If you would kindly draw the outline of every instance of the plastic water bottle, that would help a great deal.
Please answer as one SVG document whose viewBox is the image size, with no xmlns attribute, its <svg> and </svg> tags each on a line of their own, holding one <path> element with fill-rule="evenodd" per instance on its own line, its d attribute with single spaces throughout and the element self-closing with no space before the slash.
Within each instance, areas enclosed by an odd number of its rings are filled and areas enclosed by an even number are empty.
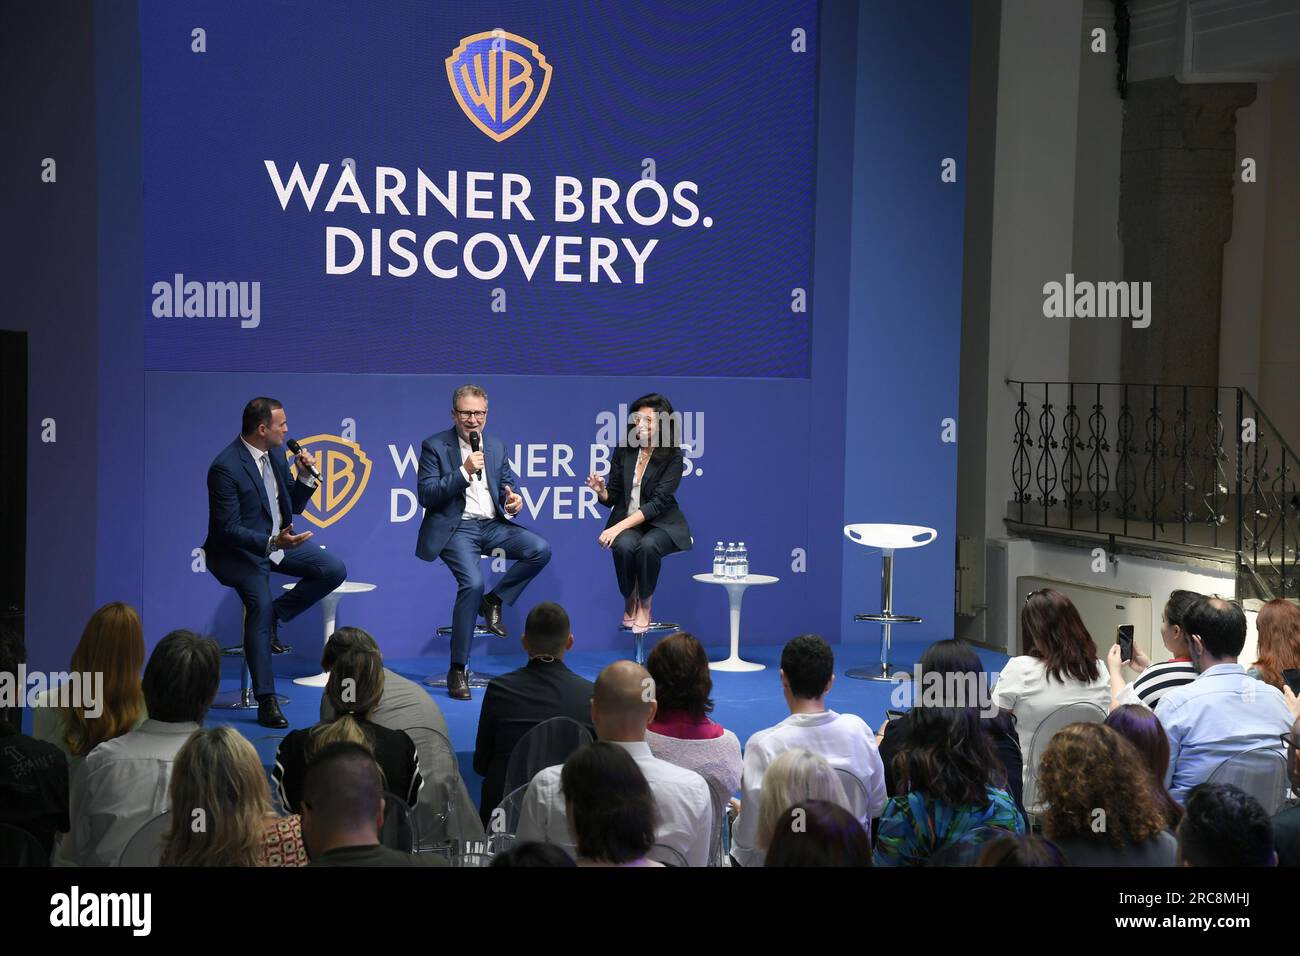
<svg viewBox="0 0 1300 956">
<path fill-rule="evenodd" d="M 726 548 L 725 555 L 725 577 L 730 579 L 738 576 L 737 552 L 734 542 L 729 542 Z"/>
<path fill-rule="evenodd" d="M 738 567 L 737 576 L 743 578 L 747 577 L 748 573 L 748 561 L 745 543 L 742 540 L 737 547 L 737 563 Z"/>
<path fill-rule="evenodd" d="M 722 578 L 726 576 L 726 552 L 725 547 L 722 541 L 718 541 L 715 547 L 713 558 L 713 576 L 716 578 Z"/>
</svg>

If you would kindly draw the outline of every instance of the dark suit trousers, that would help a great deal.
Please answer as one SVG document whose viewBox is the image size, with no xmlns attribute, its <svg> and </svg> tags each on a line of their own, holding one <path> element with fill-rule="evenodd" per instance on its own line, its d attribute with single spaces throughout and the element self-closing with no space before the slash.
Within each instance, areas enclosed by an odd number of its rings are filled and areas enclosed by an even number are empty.
<svg viewBox="0 0 1300 956">
<path fill-rule="evenodd" d="M 439 556 L 448 565 L 457 581 L 458 589 L 453 612 L 451 662 L 463 665 L 468 663 L 473 631 L 484 593 L 484 581 L 480 563 L 481 556 L 490 555 L 498 549 L 514 562 L 492 590 L 505 605 L 512 605 L 525 587 L 549 562 L 551 554 L 550 544 L 535 532 L 501 519 L 486 520 L 462 519 L 456 526 Z"/>
<path fill-rule="evenodd" d="M 625 598 L 630 597 L 634 588 L 643 601 L 652 596 L 656 587 L 662 558 L 680 550 L 663 529 L 652 527 L 642 532 L 644 525 L 620 532 L 612 545 L 613 558 L 620 591 Z"/>
<path fill-rule="evenodd" d="M 272 620 L 289 621 L 316 603 L 344 582 L 347 572 L 343 561 L 330 552 L 308 542 L 296 550 L 288 551 L 279 565 L 269 564 L 268 572 L 251 574 L 234 586 L 245 607 L 244 638 L 245 658 L 251 674 L 253 692 L 259 698 L 275 693 L 271 648 Z M 300 579 L 293 589 L 276 598 L 272 597 L 270 571 Z"/>
</svg>

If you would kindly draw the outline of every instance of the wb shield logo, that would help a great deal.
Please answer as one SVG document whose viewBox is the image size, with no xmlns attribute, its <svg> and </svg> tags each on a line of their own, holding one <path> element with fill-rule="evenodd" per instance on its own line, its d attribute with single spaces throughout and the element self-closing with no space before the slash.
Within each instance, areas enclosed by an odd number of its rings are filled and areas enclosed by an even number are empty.
<svg viewBox="0 0 1300 956">
<path fill-rule="evenodd" d="M 332 435 L 317 435 L 300 439 L 302 447 L 315 455 L 322 479 L 301 515 L 319 528 L 327 528 L 345 515 L 358 501 L 366 486 L 372 470 L 372 463 L 356 443 Z M 291 465 L 291 471 L 297 476 L 297 465 Z"/>
<path fill-rule="evenodd" d="M 497 29 L 464 38 L 445 62 L 450 85 L 461 108 L 479 130 L 500 143 L 526 126 L 539 109 L 548 91 L 552 69 L 534 43 L 517 35 Z"/>
</svg>

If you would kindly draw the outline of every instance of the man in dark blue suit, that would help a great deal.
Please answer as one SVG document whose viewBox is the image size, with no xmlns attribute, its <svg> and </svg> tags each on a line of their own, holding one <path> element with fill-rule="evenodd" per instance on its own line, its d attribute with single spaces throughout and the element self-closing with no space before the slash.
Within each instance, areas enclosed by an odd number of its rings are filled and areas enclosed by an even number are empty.
<svg viewBox="0 0 1300 956">
<path fill-rule="evenodd" d="M 458 590 L 453 612 L 451 661 L 447 690 L 452 699 L 467 700 L 471 697 L 466 671 L 475 621 L 481 614 L 488 629 L 499 637 L 506 637 L 501 611 L 502 604 L 513 604 L 527 585 L 550 560 L 550 545 L 539 535 L 512 522 L 523 506 L 502 440 L 483 434 L 488 408 L 486 391 L 471 383 L 456 389 L 451 400 L 454 427 L 426 438 L 422 443 L 417 498 L 426 511 L 418 532 L 416 555 L 426 561 L 444 560 L 457 580 Z M 485 593 L 479 557 L 499 551 L 515 562 L 492 591 Z"/>
<path fill-rule="evenodd" d="M 295 481 L 281 449 L 288 433 L 286 416 L 279 401 L 261 396 L 250 401 L 244 409 L 241 434 L 217 456 L 208 470 L 209 528 L 204 547 L 208 567 L 219 582 L 236 590 L 245 608 L 244 650 L 258 704 L 258 723 L 271 728 L 288 727 L 274 693 L 271 651 L 281 651 L 276 634 L 277 624 L 294 618 L 342 584 L 347 575 L 343 561 L 322 548 L 297 549 L 312 537 L 312 532 L 293 533 L 292 516 L 301 512 L 317 486 L 309 471 L 315 468 L 315 457 L 305 450 L 296 455 L 299 477 Z M 272 599 L 269 572 L 273 571 L 300 579 L 292 590 Z"/>
</svg>

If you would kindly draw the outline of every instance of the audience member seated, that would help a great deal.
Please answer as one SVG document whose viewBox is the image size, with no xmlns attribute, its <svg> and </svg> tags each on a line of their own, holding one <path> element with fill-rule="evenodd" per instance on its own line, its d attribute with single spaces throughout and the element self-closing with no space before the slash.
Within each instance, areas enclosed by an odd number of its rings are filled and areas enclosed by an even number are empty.
<svg viewBox="0 0 1300 956">
<path fill-rule="evenodd" d="M 298 867 L 308 863 L 298 816 L 280 817 L 274 813 L 266 775 L 253 745 L 231 726 L 197 730 L 177 753 L 170 782 L 171 827 L 162 839 L 162 866 Z"/>
<path fill-rule="evenodd" d="M 1300 669 L 1300 608 L 1288 600 L 1277 598 L 1264 603 L 1258 613 L 1256 620 L 1258 658 L 1247 672 L 1251 676 L 1263 681 L 1281 690 L 1285 684 L 1282 672 L 1289 669 Z"/>
<path fill-rule="evenodd" d="M 1267 748 L 1282 752 L 1281 735 L 1290 730 L 1293 718 L 1283 695 L 1276 688 L 1248 676 L 1237 660 L 1246 640 L 1246 621 L 1240 606 L 1217 598 L 1206 598 L 1195 603 L 1184 618 L 1191 656 L 1199 676 L 1195 681 L 1166 694 L 1156 712 L 1169 738 L 1170 766 L 1165 783 L 1174 799 L 1183 804 L 1192 787 L 1207 780 L 1224 760 L 1252 749 Z"/>
<path fill-rule="evenodd" d="M 1152 785 L 1150 771 L 1136 747 L 1112 728 L 1100 723 L 1072 723 L 1056 733 L 1041 757 L 1038 782 L 1045 805 L 1041 818 L 1043 834 L 1060 848 L 1071 866 L 1174 866 L 1177 841 L 1168 829 L 1166 815 Z"/>
<path fill-rule="evenodd" d="M 102 700 L 83 702 L 94 705 L 89 714 L 84 706 L 60 706 L 62 689 L 53 688 L 38 695 L 33 712 L 32 736 L 58 746 L 69 758 L 69 768 L 78 769 L 85 756 L 99 744 L 138 728 L 147 716 L 141 685 L 141 673 L 145 660 L 145 647 L 140 616 L 128 605 L 115 601 L 99 608 L 90 618 L 70 661 L 70 672 L 81 675 L 102 674 Z"/>
<path fill-rule="evenodd" d="M 647 730 L 646 741 L 655 756 L 699 773 L 708 781 L 718 806 L 724 806 L 740 785 L 742 762 L 740 742 L 735 734 L 708 718 L 714 706 L 710 698 L 712 682 L 707 653 L 696 637 L 684 632 L 671 635 L 657 642 L 644 665 L 655 683 L 656 713 Z"/>
<path fill-rule="evenodd" d="M 533 841 L 517 843 L 508 850 L 498 854 L 491 860 L 490 867 L 502 868 L 517 867 L 575 867 L 575 862 L 566 852 L 557 845 Z"/>
<path fill-rule="evenodd" d="M 578 749 L 565 761 L 561 773 L 561 784 L 569 830 L 574 836 L 577 866 L 656 867 L 664 864 L 646 858 L 656 841 L 655 822 L 656 804 L 645 776 L 629 752 L 613 743 L 599 741 Z"/>
<path fill-rule="evenodd" d="M 438 855 L 405 853 L 382 845 L 378 840 L 384 819 L 384 790 L 383 774 L 369 747 L 352 741 L 344 740 L 325 744 L 315 751 L 305 769 L 302 785 L 302 834 L 312 867 L 447 866 L 448 862 Z"/>
<path fill-rule="evenodd" d="M 1300 866 L 1300 800 L 1292 800 L 1288 805 L 1273 816 L 1272 821 L 1275 845 L 1279 866 L 1294 867 Z M 1293 794 L 1300 794 L 1300 749 L 1297 745 L 1300 740 L 1300 720 L 1296 720 L 1286 738 L 1287 768 Z"/>
<path fill-rule="evenodd" d="M 68 761 L 64 753 L 52 743 L 23 735 L 18 726 L 0 718 L 0 821 L 27 831 L 39 841 L 47 857 L 52 851 L 56 834 L 69 829 L 69 784 Z M 18 688 L 18 668 L 26 659 L 24 642 L 13 629 L 0 624 L 0 680 L 10 681 Z M 12 713 L 14 721 L 21 720 L 21 709 L 13 708 Z"/>
<path fill-rule="evenodd" d="M 591 722 L 592 682 L 574 673 L 564 662 L 564 656 L 573 646 L 570 620 L 564 608 L 554 602 L 543 602 L 534 607 L 527 616 L 521 642 L 529 658 L 528 665 L 490 680 L 486 690 L 479 719 L 473 763 L 474 771 L 483 777 L 479 813 L 485 827 L 504 796 L 504 785 L 510 757 L 516 743 L 538 724 L 555 717 L 567 717 L 581 724 L 595 735 Z"/>
<path fill-rule="evenodd" d="M 1140 648 L 1134 647 L 1131 661 L 1122 661 L 1122 649 L 1118 643 L 1112 645 L 1106 657 L 1112 695 L 1111 709 L 1128 704 L 1141 704 L 1153 710 L 1162 697 L 1171 690 L 1193 681 L 1197 675 L 1190 658 L 1184 621 L 1187 612 L 1203 595 L 1192 591 L 1174 590 L 1162 610 L 1161 638 L 1171 657 L 1154 665 Z M 1126 682 L 1123 671 L 1125 667 L 1137 673 L 1137 678 L 1130 683 Z"/>
<path fill-rule="evenodd" d="M 445 719 L 433 697 L 418 684 L 383 666 L 383 687 L 379 701 L 367 719 L 382 727 L 407 733 L 415 744 L 424 783 L 416 808 L 416 819 L 422 844 L 447 838 L 463 841 L 483 840 L 484 832 L 458 766 L 452 758 L 438 761 L 429 728 L 451 741 Z M 382 653 L 373 637 L 361 628 L 341 627 L 325 643 L 320 666 L 325 673 L 331 671 L 338 657 L 346 651 L 354 650 L 375 656 L 382 668 Z M 331 722 L 338 716 L 327 694 L 323 694 L 320 703 L 321 722 Z M 442 833 L 435 813 L 446 813 L 448 798 L 451 806 L 450 832 Z"/>
<path fill-rule="evenodd" d="M 776 831 L 782 827 L 792 825 L 792 818 L 784 812 L 791 807 L 800 807 L 806 802 L 814 800 L 838 805 L 851 812 L 852 808 L 836 770 L 821 756 L 800 748 L 795 748 L 779 754 L 767 768 L 759 801 L 759 819 L 756 837 L 757 848 L 766 852 Z"/>
<path fill-rule="evenodd" d="M 837 713 L 826 708 L 825 700 L 834 680 L 834 659 L 830 646 L 818 635 L 801 635 L 788 642 L 782 650 L 780 675 L 783 694 L 791 715 L 779 724 L 754 733 L 745 744 L 741 788 L 742 797 L 732 833 L 732 856 L 742 866 L 762 866 L 763 852 L 757 841 L 763 776 L 774 759 L 785 750 L 800 747 L 822 756 L 834 767 L 845 769 L 862 781 L 867 794 L 867 808 L 860 821 L 865 828 L 883 809 L 886 799 L 883 769 L 874 734 L 866 722 L 856 715 Z"/>
<path fill-rule="evenodd" d="M 1171 796 L 1165 786 L 1165 782 L 1169 761 L 1169 743 L 1163 727 L 1153 712 L 1142 704 L 1125 704 L 1110 712 L 1104 723 L 1131 742 L 1138 751 L 1151 775 L 1151 784 L 1156 797 L 1164 812 L 1166 825 L 1171 830 L 1176 828 L 1183 815 L 1183 809 Z"/>
<path fill-rule="evenodd" d="M 1096 646 L 1072 602 L 1058 591 L 1049 588 L 1031 592 L 1020 613 L 1025 654 L 1011 658 L 1004 667 L 993 689 L 994 704 L 1013 715 L 1025 764 L 1022 775 L 1027 784 L 1034 769 L 1031 765 L 1031 742 L 1041 722 L 1058 709 L 1073 703 L 1093 703 L 1105 711 L 1110 699 L 1107 669 L 1098 658 Z"/>
<path fill-rule="evenodd" d="M 925 649 L 919 661 L 923 683 L 914 690 L 922 696 L 917 703 L 925 702 L 924 689 L 930 673 L 943 679 L 943 699 L 938 702 L 947 707 L 967 707 L 979 713 L 985 704 L 984 686 L 985 672 L 977 653 L 967 642 L 949 639 L 936 642 Z M 1005 788 L 1012 796 L 1017 806 L 1022 808 L 1022 754 L 1011 716 L 1000 711 L 994 716 L 983 715 L 978 725 L 991 745 L 1006 778 Z M 894 776 L 893 763 L 898 754 L 907 747 L 913 717 L 911 711 L 900 718 L 886 721 L 880 730 L 879 745 L 887 794 L 892 797 L 901 793 Z"/>
<path fill-rule="evenodd" d="M 311 728 L 292 731 L 279 745 L 273 775 L 282 807 L 288 813 L 300 812 L 305 768 L 316 752 L 333 743 L 351 742 L 368 749 L 374 756 L 383 776 L 385 790 L 404 800 L 408 807 L 415 807 L 423 782 L 416 746 L 408 734 L 379 725 L 370 716 L 381 700 L 386 683 L 381 658 L 360 648 L 341 652 L 333 661 L 325 694 L 336 717 Z"/>
<path fill-rule="evenodd" d="M 60 851 L 74 865 L 114 866 L 129 839 L 147 822 L 169 809 L 169 785 L 175 757 L 190 735 L 200 728 L 219 686 L 221 655 L 216 642 L 187 630 L 176 630 L 165 636 L 153 650 L 143 673 L 142 689 L 149 716 L 138 728 L 99 744 L 86 756 L 84 766 L 74 783 L 71 804 L 71 830 Z"/>
<path fill-rule="evenodd" d="M 800 813 L 801 827 L 785 826 L 778 827 L 765 856 L 764 867 L 868 867 L 872 865 L 870 841 L 866 831 L 852 813 L 836 803 L 820 800 L 807 800 L 800 804 L 787 807 L 779 814 L 785 819 L 793 819 L 796 813 Z"/>
<path fill-rule="evenodd" d="M 617 745 L 629 753 L 644 776 L 654 797 L 656 825 L 654 843 L 666 845 L 681 854 L 690 866 L 705 866 L 708 860 L 712 822 L 712 799 L 708 784 L 699 774 L 654 757 L 645 741 L 646 726 L 655 716 L 656 703 L 647 691 L 652 685 L 647 671 L 633 662 L 624 660 L 609 665 L 600 672 L 594 686 L 590 712 L 599 741 Z M 577 859 L 577 842 L 568 825 L 562 782 L 562 766 L 553 766 L 540 771 L 530 782 L 523 801 L 517 835 L 521 841 L 538 840 L 558 844 Z"/>
<path fill-rule="evenodd" d="M 1181 866 L 1210 867 L 1271 867 L 1277 864 L 1273 840 L 1273 827 L 1263 807 L 1252 797 L 1233 785 L 1204 783 L 1192 788 L 1185 804 L 1186 813 L 1178 829 L 1178 861 Z"/>
<path fill-rule="evenodd" d="M 1040 836 L 1029 834 L 1020 835 L 1006 834 L 990 840 L 983 848 L 976 865 L 982 867 L 1064 867 L 1066 862 L 1062 853 L 1052 842 Z"/>
<path fill-rule="evenodd" d="M 888 801 L 880 819 L 873 862 L 877 866 L 924 865 L 935 855 L 977 838 L 976 830 L 1003 830 L 1019 834 L 1026 831 L 1025 817 L 1006 788 L 1006 771 L 996 755 L 976 707 L 923 706 L 912 709 L 907 744 L 896 756 L 893 764 L 900 793 Z"/>
</svg>

